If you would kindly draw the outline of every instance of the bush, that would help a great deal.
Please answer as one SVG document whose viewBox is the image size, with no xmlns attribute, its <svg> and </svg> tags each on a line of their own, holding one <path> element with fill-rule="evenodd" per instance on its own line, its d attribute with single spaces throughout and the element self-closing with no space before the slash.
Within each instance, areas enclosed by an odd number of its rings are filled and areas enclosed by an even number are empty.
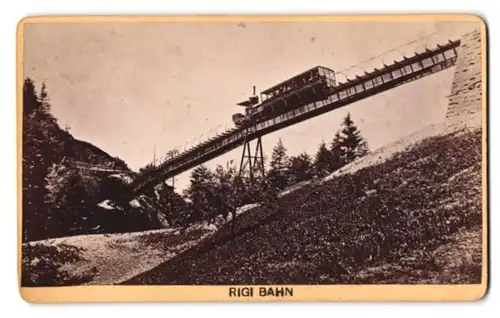
<svg viewBox="0 0 500 318">
<path fill-rule="evenodd" d="M 82 284 L 90 281 L 95 272 L 88 273 L 80 276 L 73 276 L 61 267 L 66 263 L 71 262 L 75 262 L 81 259 L 81 253 L 82 249 L 64 244 L 57 246 L 53 246 L 40 243 L 30 243 L 22 245 L 22 265 L 21 282 L 22 286 L 27 287 L 58 286 L 68 286 Z"/>
</svg>

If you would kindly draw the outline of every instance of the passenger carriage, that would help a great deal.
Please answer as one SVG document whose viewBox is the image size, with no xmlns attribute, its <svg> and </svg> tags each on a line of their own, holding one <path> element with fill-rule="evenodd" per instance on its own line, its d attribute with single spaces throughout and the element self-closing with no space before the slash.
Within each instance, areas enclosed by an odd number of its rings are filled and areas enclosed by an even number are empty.
<svg viewBox="0 0 500 318">
<path fill-rule="evenodd" d="M 326 98 L 331 90 L 336 84 L 334 71 L 325 67 L 317 66 L 261 92 L 261 100 L 260 104 L 248 109 L 246 115 L 240 114 L 233 114 L 233 121 L 237 127 L 241 127 L 248 123 L 250 119 L 254 124 L 277 116 L 283 113 L 302 106 L 312 102 Z"/>
</svg>

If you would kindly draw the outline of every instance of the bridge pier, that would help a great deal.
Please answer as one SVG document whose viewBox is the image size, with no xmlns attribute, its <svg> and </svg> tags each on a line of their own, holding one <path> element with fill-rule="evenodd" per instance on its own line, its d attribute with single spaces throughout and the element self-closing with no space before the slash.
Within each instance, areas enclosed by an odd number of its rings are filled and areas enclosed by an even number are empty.
<svg viewBox="0 0 500 318">
<path fill-rule="evenodd" d="M 255 149 L 252 154 L 251 147 L 251 141 L 245 138 L 243 146 L 243 150 L 241 158 L 239 171 L 238 174 L 240 177 L 247 172 L 251 182 L 253 183 L 256 177 L 261 176 L 263 179 L 265 176 L 265 172 L 263 151 L 262 144 L 262 137 L 259 136 L 256 141 Z"/>
</svg>

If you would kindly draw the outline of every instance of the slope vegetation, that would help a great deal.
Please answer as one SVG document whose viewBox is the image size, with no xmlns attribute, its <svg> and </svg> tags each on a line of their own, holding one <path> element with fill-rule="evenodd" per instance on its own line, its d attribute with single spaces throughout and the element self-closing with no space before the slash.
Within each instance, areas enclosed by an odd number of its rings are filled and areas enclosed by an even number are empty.
<svg viewBox="0 0 500 318">
<path fill-rule="evenodd" d="M 125 284 L 300 284 L 369 283 L 478 283 L 481 278 L 481 130 L 463 130 L 458 132 L 428 138 L 395 154 L 384 162 L 360 168 L 350 173 L 339 174 L 322 183 L 311 184 L 281 197 L 279 208 L 259 207 L 237 218 L 222 228 L 211 238 L 152 270 L 128 280 Z M 455 263 L 442 263 L 447 259 L 454 259 Z M 229 226 L 234 227 L 234 232 L 229 231 Z M 466 254 L 456 252 L 467 250 Z"/>
</svg>

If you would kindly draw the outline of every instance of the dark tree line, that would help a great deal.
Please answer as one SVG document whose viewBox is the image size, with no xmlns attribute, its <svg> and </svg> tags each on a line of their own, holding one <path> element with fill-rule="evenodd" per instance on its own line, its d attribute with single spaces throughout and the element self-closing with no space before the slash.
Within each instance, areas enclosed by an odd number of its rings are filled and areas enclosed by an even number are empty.
<svg viewBox="0 0 500 318">
<path fill-rule="evenodd" d="M 113 212 L 98 207 L 99 200 L 103 195 L 119 201 L 126 188 L 122 181 L 104 176 L 92 176 L 82 175 L 72 163 L 76 160 L 94 164 L 112 166 L 119 169 L 128 170 L 127 164 L 119 158 L 110 156 L 100 149 L 89 143 L 77 140 L 70 134 L 69 129 L 61 129 L 51 111 L 51 103 L 46 85 L 42 83 L 38 94 L 33 80 L 26 77 L 23 87 L 22 165 L 22 207 L 23 211 L 22 230 L 23 242 L 61 236 L 95 233 L 117 232 L 147 229 L 161 226 L 152 216 L 131 207 L 125 202 Z"/>
<path fill-rule="evenodd" d="M 351 162 L 367 154 L 369 150 L 367 143 L 354 123 L 349 113 L 344 119 L 342 126 L 334 136 L 332 142 L 328 145 L 322 142 L 313 158 L 308 153 L 301 153 L 296 156 L 289 157 L 281 138 L 273 149 L 272 155 L 265 177 L 255 177 L 252 182 L 246 175 L 239 176 L 236 167 L 231 163 L 224 167 L 218 166 L 214 172 L 202 165 L 194 169 L 191 174 L 190 184 L 184 193 L 188 208 L 189 216 L 185 218 L 186 224 L 203 220 L 211 222 L 218 216 L 222 216 L 226 218 L 233 213 L 238 206 L 251 203 L 276 200 L 277 193 L 296 183 L 317 178 L 322 178 Z"/>
</svg>

